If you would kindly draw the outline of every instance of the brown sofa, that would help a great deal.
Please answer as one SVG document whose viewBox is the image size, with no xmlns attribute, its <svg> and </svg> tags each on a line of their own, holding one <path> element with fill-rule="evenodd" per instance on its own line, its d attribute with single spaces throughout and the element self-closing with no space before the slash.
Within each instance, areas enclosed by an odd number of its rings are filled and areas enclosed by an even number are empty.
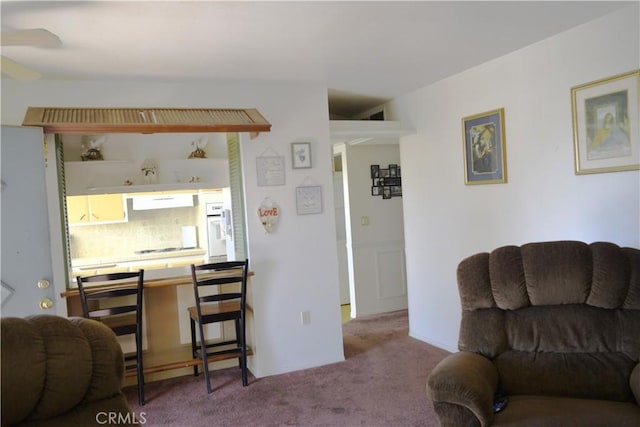
<svg viewBox="0 0 640 427">
<path fill-rule="evenodd" d="M 462 308 L 462 318 L 459 339 L 459 352 L 446 357 L 430 374 L 427 381 L 427 393 L 443 426 L 640 426 L 640 250 L 603 242 L 588 244 L 572 241 L 560 241 L 501 247 L 489 253 L 476 254 L 462 261 L 458 267 L 457 276 Z M 495 394 L 507 395 L 508 402 L 502 411 L 493 413 Z"/>
<path fill-rule="evenodd" d="M 1 390 L 2 426 L 88 426 L 114 424 L 121 425 L 134 425 L 133 415 L 121 390 L 124 371 L 124 366 L 122 350 L 112 331 L 97 321 L 81 318 L 66 318 L 48 315 L 40 315 L 23 318 L 2 318 L 0 322 L 1 348 Z"/>
</svg>

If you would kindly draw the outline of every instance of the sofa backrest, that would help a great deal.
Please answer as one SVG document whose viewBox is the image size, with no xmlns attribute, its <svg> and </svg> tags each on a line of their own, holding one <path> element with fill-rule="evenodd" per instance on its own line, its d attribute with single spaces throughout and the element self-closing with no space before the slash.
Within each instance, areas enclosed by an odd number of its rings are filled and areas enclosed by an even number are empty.
<svg viewBox="0 0 640 427">
<path fill-rule="evenodd" d="M 500 374 L 500 388 L 508 394 L 543 394 L 630 401 L 634 399 L 628 382 L 630 374 L 640 358 L 640 250 L 603 242 L 588 244 L 571 240 L 501 247 L 491 252 L 474 255 L 460 262 L 457 273 L 462 309 L 459 349 L 483 354 L 493 360 Z"/>
<path fill-rule="evenodd" d="M 120 394 L 124 372 L 124 365 L 122 351 L 119 343 L 110 329 L 98 321 L 81 318 L 70 319 L 48 315 L 39 315 L 25 318 L 2 318 L 0 322 L 1 341 L 2 425 L 11 425 L 25 420 L 32 421 L 45 420 L 70 411 L 78 406 L 103 399 L 111 398 Z"/>
</svg>

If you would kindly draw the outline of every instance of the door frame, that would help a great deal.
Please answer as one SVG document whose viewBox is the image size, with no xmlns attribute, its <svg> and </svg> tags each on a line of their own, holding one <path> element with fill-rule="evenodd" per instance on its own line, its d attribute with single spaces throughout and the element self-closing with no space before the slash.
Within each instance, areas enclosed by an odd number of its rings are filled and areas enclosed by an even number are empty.
<svg viewBox="0 0 640 427">
<path fill-rule="evenodd" d="M 69 281 L 67 255 L 67 245 L 65 241 L 66 234 L 64 230 L 66 222 L 64 215 L 61 187 L 65 184 L 59 180 L 59 174 L 56 147 L 56 135 L 49 133 L 44 135 L 45 173 L 45 180 L 49 221 L 49 228 L 54 292 L 55 292 L 54 306 L 56 315 L 68 318 L 67 299 L 61 295 L 67 290 Z"/>
</svg>

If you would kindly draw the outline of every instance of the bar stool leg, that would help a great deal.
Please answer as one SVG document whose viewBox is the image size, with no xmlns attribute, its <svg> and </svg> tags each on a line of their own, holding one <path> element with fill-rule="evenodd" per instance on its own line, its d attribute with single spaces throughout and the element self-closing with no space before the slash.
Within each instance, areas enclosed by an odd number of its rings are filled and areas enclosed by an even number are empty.
<svg viewBox="0 0 640 427">
<path fill-rule="evenodd" d="M 190 317 L 191 340 L 192 354 L 192 358 L 197 358 L 196 334 L 195 327 L 195 323 L 194 319 Z M 198 376 L 198 365 L 194 365 L 193 368 L 193 374 L 194 376 Z"/>
<path fill-rule="evenodd" d="M 141 331 L 139 331 L 135 334 L 136 344 L 136 355 L 138 387 L 138 397 L 140 406 L 145 406 L 144 385 L 144 371 L 143 366 L 142 343 Z"/>
</svg>

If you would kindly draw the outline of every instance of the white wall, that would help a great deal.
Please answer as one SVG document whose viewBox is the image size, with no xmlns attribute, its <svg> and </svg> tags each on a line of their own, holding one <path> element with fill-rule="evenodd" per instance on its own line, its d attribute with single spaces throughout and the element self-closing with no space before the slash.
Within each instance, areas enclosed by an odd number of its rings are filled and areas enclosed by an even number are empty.
<svg viewBox="0 0 640 427">
<path fill-rule="evenodd" d="M 401 137 L 401 147 L 410 323 L 410 335 L 452 351 L 457 349 L 460 314 L 460 305 L 456 281 L 456 266 L 463 258 L 479 251 L 490 251 L 498 246 L 548 240 L 573 239 L 589 242 L 608 241 L 635 247 L 640 246 L 640 173 L 636 171 L 582 175 L 574 175 L 574 162 L 570 89 L 574 86 L 639 68 L 639 14 L 637 3 L 621 11 L 579 27 L 401 97 L 389 105 L 393 119 L 403 119 L 417 130 L 416 136 Z M 505 109 L 508 184 L 465 186 L 464 181 L 461 118 L 501 107 Z"/>
<path fill-rule="evenodd" d="M 251 141 L 246 133 L 241 135 L 247 214 L 250 264 L 255 273 L 253 280 L 255 348 L 251 371 L 260 377 L 344 360 L 340 317 L 331 166 L 332 158 L 329 135 L 326 87 L 279 84 L 264 85 L 243 83 L 213 85 L 149 83 L 113 83 L 48 81 L 22 82 L 2 80 L 2 124 L 21 124 L 27 106 L 145 107 L 162 107 L 257 108 L 272 125 L 272 130 Z M 257 187 L 255 158 L 270 149 L 285 157 L 286 169 L 286 185 L 273 187 Z M 298 216 L 295 207 L 295 187 L 307 182 L 323 186 L 323 214 Z M 281 207 L 281 221 L 275 233 L 266 234 L 256 216 L 257 209 L 263 198 L 269 196 Z M 311 141 L 314 168 L 291 170 L 290 142 Z M 301 320 L 301 311 L 310 311 L 312 323 L 303 326 Z"/>
</svg>

